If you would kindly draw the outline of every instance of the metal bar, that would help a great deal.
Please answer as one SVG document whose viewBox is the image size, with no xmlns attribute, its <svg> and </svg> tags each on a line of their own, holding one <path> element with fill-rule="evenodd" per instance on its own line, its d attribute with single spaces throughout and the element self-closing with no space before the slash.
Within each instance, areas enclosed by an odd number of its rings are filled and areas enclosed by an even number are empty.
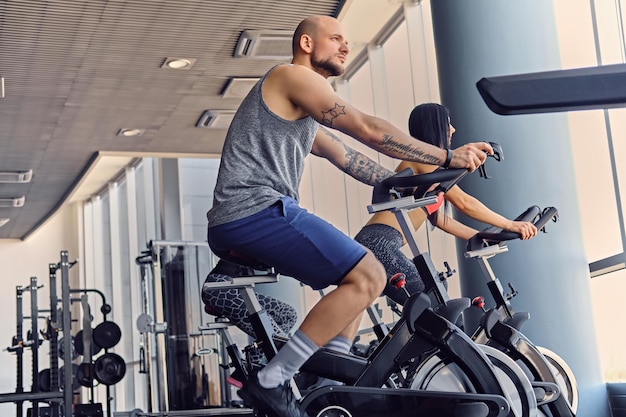
<svg viewBox="0 0 626 417">
<path fill-rule="evenodd" d="M 208 247 L 208 242 L 188 241 L 176 241 L 158 240 L 150 241 L 148 246 L 151 248 L 157 246 L 195 246 Z"/>
<path fill-rule="evenodd" d="M 615 255 L 596 261 L 589 264 L 589 268 L 590 272 L 592 278 L 622 269 L 626 268 L 626 253 L 622 253 Z"/>
<path fill-rule="evenodd" d="M 16 344 L 18 347 L 16 351 L 16 393 L 23 393 L 23 338 L 23 286 L 16 286 L 16 311 L 17 315 L 16 336 Z M 23 401 L 16 401 L 16 415 L 21 417 L 23 414 Z"/>
<path fill-rule="evenodd" d="M 50 361 L 51 369 L 51 373 L 58 376 L 51 382 L 51 391 L 55 392 L 59 391 L 58 370 L 58 334 L 55 330 L 59 327 L 57 311 L 58 302 L 57 283 L 57 276 L 58 264 L 49 264 L 50 306 L 50 326 L 54 328 L 51 333 L 49 342 L 50 344 L 50 351 L 51 357 Z M 52 406 L 52 417 L 60 417 L 60 404 L 55 402 Z"/>
<path fill-rule="evenodd" d="M 61 260 L 60 264 L 62 283 L 62 291 L 63 331 L 64 335 L 63 339 L 64 347 L 64 388 L 63 392 L 64 396 L 64 417 L 73 417 L 72 396 L 73 396 L 72 383 L 71 348 L 71 325 L 70 302 L 69 264 L 67 251 L 61 251 Z"/>
<path fill-rule="evenodd" d="M 38 357 L 39 343 L 38 320 L 35 318 L 38 316 L 37 305 L 37 277 L 31 277 L 30 279 L 31 317 L 35 317 L 31 321 L 31 333 L 32 343 L 31 347 L 32 353 L 32 386 L 31 390 L 35 392 L 39 391 L 38 381 L 39 367 Z M 38 405 L 35 400 L 32 404 L 34 417 L 38 417 Z"/>
<path fill-rule="evenodd" d="M 4 393 L 0 394 L 0 403 L 14 402 L 19 401 L 28 401 L 49 400 L 53 399 L 62 398 L 63 394 L 62 392 L 28 392 L 24 393 Z M 70 417 L 69 415 L 66 417 Z"/>
<path fill-rule="evenodd" d="M 166 347 L 165 335 L 154 334 L 155 343 L 157 395 L 158 401 L 158 411 L 169 411 L 169 398 L 168 396 L 169 390 L 167 378 Z M 153 269 L 152 292 L 151 296 L 153 304 L 152 306 L 155 322 L 160 323 L 164 322 L 163 290 L 162 285 L 162 263 L 160 246 L 152 246 L 150 250 L 153 250 L 155 262 L 153 264 Z"/>
</svg>

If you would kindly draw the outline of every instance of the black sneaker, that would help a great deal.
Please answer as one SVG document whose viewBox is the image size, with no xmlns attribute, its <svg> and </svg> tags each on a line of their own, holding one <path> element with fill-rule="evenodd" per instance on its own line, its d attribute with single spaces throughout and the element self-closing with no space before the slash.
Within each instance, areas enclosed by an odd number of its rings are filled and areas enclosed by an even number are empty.
<svg viewBox="0 0 626 417">
<path fill-rule="evenodd" d="M 271 417 L 309 417 L 300 407 L 298 402 L 294 396 L 289 382 L 275 388 L 265 388 L 261 386 L 255 373 L 244 383 L 243 388 L 238 391 L 239 396 L 244 400 L 244 404 L 248 406 L 254 406 Z"/>
</svg>

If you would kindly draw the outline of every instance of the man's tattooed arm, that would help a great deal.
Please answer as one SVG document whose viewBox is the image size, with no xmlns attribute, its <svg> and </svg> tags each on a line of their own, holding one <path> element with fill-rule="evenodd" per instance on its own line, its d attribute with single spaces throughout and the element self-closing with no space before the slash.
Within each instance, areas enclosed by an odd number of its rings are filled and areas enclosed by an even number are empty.
<svg viewBox="0 0 626 417">
<path fill-rule="evenodd" d="M 336 134 L 323 127 L 319 127 L 323 132 L 342 148 L 340 160 L 333 162 L 346 173 L 356 179 L 366 184 L 373 185 L 395 174 L 394 172 L 385 168 L 365 155 L 347 146 Z"/>
<path fill-rule="evenodd" d="M 394 172 L 383 167 L 363 154 L 349 147 L 344 145 L 346 150 L 346 157 L 348 162 L 344 171 L 354 178 L 366 184 L 373 185 L 395 174 Z"/>
<path fill-rule="evenodd" d="M 434 155 L 425 152 L 421 149 L 415 147 L 410 144 L 404 144 L 397 141 L 392 134 L 387 133 L 383 135 L 382 147 L 383 149 L 392 154 L 396 154 L 397 159 L 407 159 L 428 164 L 439 165 L 442 163 L 441 159 Z M 342 106 L 337 103 L 336 102 L 334 107 L 322 112 L 322 118 L 321 123 L 325 126 L 332 128 L 335 120 L 336 119 L 347 114 L 345 110 L 346 106 Z"/>
<path fill-rule="evenodd" d="M 337 103 L 335 103 L 335 106 L 327 111 L 322 111 L 322 123 L 327 126 L 332 128 L 334 119 L 342 115 L 345 115 L 345 106 L 341 106 Z"/>
<path fill-rule="evenodd" d="M 419 160 L 419 162 L 436 165 L 441 165 L 441 160 L 434 155 L 429 154 L 419 149 L 417 149 L 409 145 L 402 144 L 394 140 L 393 136 L 388 134 L 384 135 L 383 145 L 386 149 L 406 155 L 408 157 L 406 159 L 415 160 Z M 406 158 L 399 158 L 404 159 Z"/>
</svg>

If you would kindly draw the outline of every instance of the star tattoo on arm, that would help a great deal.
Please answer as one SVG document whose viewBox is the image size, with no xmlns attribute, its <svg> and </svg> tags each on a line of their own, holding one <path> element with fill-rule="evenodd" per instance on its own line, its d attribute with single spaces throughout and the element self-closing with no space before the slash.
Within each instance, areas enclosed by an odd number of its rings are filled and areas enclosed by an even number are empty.
<svg viewBox="0 0 626 417">
<path fill-rule="evenodd" d="M 333 121 L 334 119 L 343 114 L 345 114 L 345 107 L 347 106 L 342 106 L 335 102 L 335 107 L 330 109 L 327 111 L 322 111 L 322 123 L 328 127 L 332 127 Z"/>
</svg>

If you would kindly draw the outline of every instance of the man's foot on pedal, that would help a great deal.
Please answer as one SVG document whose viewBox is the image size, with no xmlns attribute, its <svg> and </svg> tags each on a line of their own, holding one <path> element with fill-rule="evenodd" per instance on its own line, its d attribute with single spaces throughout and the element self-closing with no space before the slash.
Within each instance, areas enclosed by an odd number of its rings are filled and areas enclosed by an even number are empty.
<svg viewBox="0 0 626 417">
<path fill-rule="evenodd" d="M 239 396 L 243 399 L 246 406 L 253 406 L 273 417 L 309 417 L 301 408 L 294 395 L 289 382 L 275 388 L 264 388 L 259 383 L 255 372 L 244 384 L 242 389 L 238 391 Z"/>
</svg>

